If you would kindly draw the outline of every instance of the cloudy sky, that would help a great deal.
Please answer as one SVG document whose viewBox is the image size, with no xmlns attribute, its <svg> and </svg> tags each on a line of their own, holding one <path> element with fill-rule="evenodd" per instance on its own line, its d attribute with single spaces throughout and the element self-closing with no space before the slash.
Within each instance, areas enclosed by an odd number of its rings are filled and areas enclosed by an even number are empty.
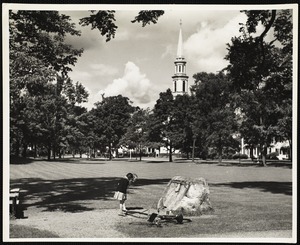
<svg viewBox="0 0 300 245">
<path fill-rule="evenodd" d="M 100 34 L 98 30 L 93 30 L 89 27 L 76 26 L 83 34 L 79 37 L 70 37 L 66 40 L 76 48 L 84 48 L 84 53 L 79 59 L 70 76 L 74 82 L 79 81 L 85 86 L 90 94 L 89 101 L 85 106 L 90 109 L 96 101 L 102 100 L 101 94 L 108 96 L 121 94 L 130 98 L 134 105 L 144 108 L 148 107 L 152 108 L 161 93 L 172 87 L 172 76 L 174 72 L 174 62 L 176 55 L 181 18 L 182 22 L 183 44 L 183 53 L 187 63 L 187 74 L 189 78 L 189 86 L 194 83 L 192 76 L 198 72 L 218 72 L 228 64 L 224 58 L 227 52 L 225 44 L 230 42 L 231 37 L 239 35 L 239 23 L 245 23 L 246 16 L 237 9 L 216 10 L 214 6 L 209 9 L 204 9 L 199 5 L 187 8 L 164 8 L 165 14 L 159 18 L 158 23 L 143 27 L 139 23 L 130 23 L 138 13 L 138 9 L 116 10 L 115 19 L 118 27 L 115 38 L 108 42 Z M 74 23 L 78 23 L 79 19 L 88 15 L 89 11 L 63 11 L 63 13 L 69 15 Z"/>
</svg>

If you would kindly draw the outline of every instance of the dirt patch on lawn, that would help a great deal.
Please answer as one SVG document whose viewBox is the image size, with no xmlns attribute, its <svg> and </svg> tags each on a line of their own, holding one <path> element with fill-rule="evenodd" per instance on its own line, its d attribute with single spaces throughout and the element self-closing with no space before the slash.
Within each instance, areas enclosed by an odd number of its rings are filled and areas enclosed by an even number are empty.
<svg viewBox="0 0 300 245">
<path fill-rule="evenodd" d="M 37 212 L 32 215 L 28 215 L 28 218 L 22 219 L 11 220 L 11 224 L 22 225 L 49 231 L 56 234 L 62 238 L 119 238 L 126 237 L 126 235 L 116 230 L 115 227 L 118 222 L 122 222 L 123 217 L 118 216 L 118 210 L 114 209 L 106 209 L 104 210 L 100 210 L 96 212 L 67 213 L 61 212 Z"/>
</svg>

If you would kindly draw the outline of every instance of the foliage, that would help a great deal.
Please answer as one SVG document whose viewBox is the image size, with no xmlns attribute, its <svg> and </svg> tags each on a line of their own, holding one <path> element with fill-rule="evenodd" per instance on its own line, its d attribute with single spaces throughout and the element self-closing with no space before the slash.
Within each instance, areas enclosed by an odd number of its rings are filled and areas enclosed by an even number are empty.
<svg viewBox="0 0 300 245">
<path fill-rule="evenodd" d="M 69 17 L 56 11 L 10 11 L 9 27 L 10 35 L 9 43 L 10 53 L 10 141 L 12 154 L 19 156 L 21 151 L 25 158 L 30 145 L 33 156 L 47 152 L 49 160 L 52 151 L 53 158 L 67 150 L 80 153 L 87 152 L 94 155 L 96 150 L 104 152 L 108 149 L 111 160 L 113 151 L 122 145 L 139 149 L 141 159 L 143 146 L 152 144 L 156 147 L 163 145 L 169 149 L 169 161 L 171 161 L 174 148 L 179 149 L 189 157 L 191 149 L 203 158 L 216 155 L 222 160 L 222 156 L 232 155 L 239 147 L 239 142 L 233 138 L 238 129 L 250 149 L 259 145 L 265 164 L 266 147 L 277 141 L 289 140 L 291 150 L 292 128 L 292 52 L 293 43 L 292 28 L 292 12 L 288 10 L 257 10 L 255 11 L 242 11 L 248 16 L 247 21 L 240 29 L 240 36 L 232 38 L 226 57 L 230 64 L 227 68 L 227 76 L 222 72 L 216 74 L 200 72 L 194 75 L 195 84 L 191 89 L 192 95 L 179 95 L 174 98 L 171 89 L 161 93 L 152 112 L 133 107 L 129 99 L 120 95 L 104 98 L 89 112 L 79 104 L 88 100 L 88 93 L 80 82 L 75 83 L 67 76 L 84 50 L 65 44 L 65 36 L 70 35 L 81 35 Z M 115 23 L 115 10 L 91 11 L 90 16 L 80 19 L 80 25 L 98 29 L 108 42 L 115 37 L 117 27 Z M 163 15 L 164 11 L 155 10 L 151 11 L 140 11 L 131 23 L 141 23 L 143 27 L 151 23 L 156 24 L 159 17 Z M 262 33 L 256 34 L 258 25 L 262 25 L 264 29 Z M 267 42 L 266 36 L 271 34 L 274 40 Z"/>
<path fill-rule="evenodd" d="M 92 27 L 91 28 L 92 30 L 96 28 L 99 30 L 102 36 L 106 35 L 106 42 L 112 40 L 110 39 L 115 37 L 115 33 L 117 28 L 119 28 L 114 24 L 115 20 L 114 15 L 115 11 L 111 10 L 107 10 L 109 11 L 90 11 L 93 13 L 88 17 L 81 18 L 79 24 L 83 25 L 81 26 L 86 26 L 91 25 Z"/>
<path fill-rule="evenodd" d="M 230 104 L 230 95 L 228 78 L 222 73 L 215 74 L 202 72 L 194 75 L 195 84 L 192 88 L 194 105 L 194 110 L 192 114 L 194 115 L 194 132 L 200 140 L 198 143 L 201 148 L 216 147 L 218 154 L 220 162 L 226 145 L 234 148 L 238 148 L 238 142 L 232 137 L 237 130 L 237 120 L 236 115 Z"/>
<path fill-rule="evenodd" d="M 143 147 L 147 147 L 149 143 L 148 138 L 148 121 L 150 111 L 138 108 L 137 108 L 135 112 L 132 115 L 129 122 L 126 132 L 123 136 L 120 141 L 120 145 L 125 146 L 130 149 L 137 149 L 139 153 L 140 160 L 141 160 L 143 152 Z"/>
<path fill-rule="evenodd" d="M 248 159 L 248 155 L 246 154 L 242 154 L 236 153 L 238 154 L 234 154 L 232 157 L 232 159 Z"/>
<path fill-rule="evenodd" d="M 172 93 L 170 89 L 165 92 L 161 92 L 158 100 L 157 100 L 153 110 L 153 115 L 149 118 L 151 119 L 150 124 L 149 140 L 155 142 L 159 142 L 163 143 L 166 148 L 168 149 L 169 153 L 169 161 L 172 162 L 173 140 L 177 141 L 176 140 L 176 136 L 177 130 L 176 125 L 174 122 L 174 115 L 175 117 L 174 108 L 174 99 Z"/>
<path fill-rule="evenodd" d="M 43 71 L 51 72 L 51 70 L 60 71 L 66 74 L 66 73 L 72 69 L 68 66 L 75 64 L 78 56 L 80 56 L 83 51 L 82 49 L 78 50 L 74 49 L 63 41 L 67 34 L 74 35 L 80 35 L 80 32 L 75 29 L 75 24 L 70 22 L 70 16 L 62 15 L 57 11 L 10 11 L 10 21 L 9 25 L 10 31 L 10 68 L 16 70 L 16 66 L 20 69 L 15 73 L 19 77 L 35 74 L 37 75 L 41 74 L 45 75 Z"/>
<path fill-rule="evenodd" d="M 189 158 L 189 154 L 191 151 L 192 146 L 193 142 L 193 136 L 192 119 L 193 121 L 192 112 L 192 101 L 190 96 L 186 94 L 182 94 L 184 95 L 177 95 L 174 101 L 174 103 L 173 122 L 175 126 L 174 130 L 175 132 L 173 133 L 174 137 L 173 143 L 176 148 L 181 150 L 184 154 L 185 152 L 187 156 L 187 158 Z"/>
<path fill-rule="evenodd" d="M 109 148 L 109 152 L 110 160 L 112 157 L 112 148 L 118 149 L 119 144 L 121 139 L 124 135 L 129 124 L 131 116 L 135 109 L 130 103 L 129 99 L 120 95 L 116 96 L 104 97 L 102 101 L 95 104 L 97 108 L 93 108 L 90 112 L 95 118 L 95 133 L 102 144 Z"/>
<path fill-rule="evenodd" d="M 280 154 L 277 152 L 274 152 L 267 154 L 266 157 L 268 159 L 274 160 L 278 160 L 278 157 L 276 157 Z"/>
<path fill-rule="evenodd" d="M 55 152 L 61 154 L 60 149 L 65 148 L 68 144 L 66 136 L 68 131 L 67 118 L 67 111 L 69 108 L 69 103 L 74 107 L 75 103 L 80 103 L 86 100 L 88 95 L 83 86 L 79 82 L 74 86 L 67 75 L 71 68 L 76 62 L 78 57 L 84 51 L 81 49 L 77 50 L 64 42 L 66 34 L 73 35 L 81 34 L 75 29 L 68 16 L 59 14 L 57 11 L 10 11 L 10 21 L 9 25 L 10 37 L 9 43 L 10 49 L 10 108 L 11 114 L 10 118 L 11 126 L 11 149 L 18 157 L 21 144 L 23 149 L 23 156 L 26 156 L 27 148 L 30 145 L 35 148 L 35 154 L 38 154 L 37 145 L 39 145 L 41 150 L 45 147 L 48 151 L 48 157 L 50 160 L 50 152 L 52 149 L 55 159 Z"/>
<path fill-rule="evenodd" d="M 240 132 L 245 139 L 247 144 L 251 146 L 259 146 L 263 157 L 263 164 L 265 165 L 266 150 L 269 145 L 275 141 L 289 140 L 291 143 L 292 130 L 291 132 L 292 102 L 292 15 L 291 10 L 283 10 L 259 11 L 243 11 L 248 17 L 246 24 L 240 28 L 241 36 L 232 38 L 231 44 L 228 44 L 228 54 L 226 58 L 230 63 L 227 69 L 231 82 L 231 90 L 234 91 L 232 105 L 240 112 L 241 124 Z M 274 39 L 270 42 L 266 42 L 264 38 L 272 29 Z M 265 29 L 260 35 L 255 35 L 258 24 L 262 24 Z"/>
<path fill-rule="evenodd" d="M 156 24 L 159 17 L 164 14 L 164 11 L 160 10 L 150 10 L 146 11 L 140 11 L 136 17 L 131 22 L 133 23 L 138 22 L 142 22 L 142 26 L 144 27 L 148 24 L 152 23 Z"/>
<path fill-rule="evenodd" d="M 34 156 L 47 150 L 49 160 L 52 150 L 54 159 L 56 154 L 60 155 L 66 150 L 76 151 L 80 153 L 89 150 L 102 147 L 103 143 L 112 142 L 116 148 L 120 137 L 124 134 L 126 123 L 122 126 L 104 128 L 97 125 L 97 119 L 93 113 L 89 113 L 79 105 L 87 101 L 88 95 L 83 85 L 79 82 L 73 83 L 68 76 L 72 66 L 77 62 L 77 58 L 82 54 L 83 49 L 76 49 L 65 42 L 65 36 L 81 35 L 79 31 L 75 29 L 75 25 L 67 15 L 61 14 L 57 11 L 19 11 L 9 11 L 9 27 L 10 37 L 9 41 L 10 55 L 10 97 L 11 153 L 19 157 L 20 149 L 23 149 L 23 156 L 26 156 L 28 146 L 34 148 Z M 106 42 L 114 38 L 117 28 L 114 17 L 115 11 L 109 10 L 105 11 L 91 11 L 90 16 L 80 19 L 79 24 L 83 26 L 91 25 L 92 29 L 98 29 L 101 35 L 106 37 Z M 134 22 L 143 22 L 143 26 L 150 22 L 157 23 L 158 17 L 163 15 L 164 11 L 140 11 Z M 112 119 L 115 126 L 117 119 Z"/>
<path fill-rule="evenodd" d="M 109 10 L 103 11 L 105 10 L 98 11 L 92 10 L 90 16 L 86 17 L 80 19 L 79 24 L 83 26 L 87 26 L 91 25 L 91 29 L 97 29 L 99 30 L 101 35 L 106 37 L 106 42 L 110 41 L 111 39 L 115 37 L 116 31 L 118 27 L 116 26 L 115 21 L 116 21 L 115 16 L 115 11 L 113 10 Z M 156 24 L 158 20 L 159 17 L 164 14 L 164 11 L 154 10 L 150 10 L 148 11 L 140 11 L 137 16 L 135 16 L 134 20 L 130 21 L 133 23 L 138 22 L 142 22 L 142 26 L 144 27 L 148 24 L 152 23 Z"/>
</svg>

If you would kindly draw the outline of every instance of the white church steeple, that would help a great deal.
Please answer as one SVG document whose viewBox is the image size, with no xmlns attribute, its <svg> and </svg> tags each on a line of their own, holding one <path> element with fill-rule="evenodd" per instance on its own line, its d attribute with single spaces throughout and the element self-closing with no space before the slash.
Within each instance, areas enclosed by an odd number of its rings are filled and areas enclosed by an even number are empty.
<svg viewBox="0 0 300 245">
<path fill-rule="evenodd" d="M 177 53 L 177 57 L 182 57 L 183 53 L 181 52 L 183 51 L 182 48 L 183 44 L 182 43 L 182 32 L 181 27 L 182 23 L 180 19 L 180 29 L 178 43 Z"/>
<path fill-rule="evenodd" d="M 182 23 L 180 19 L 180 28 L 178 41 L 177 54 L 174 64 L 175 64 L 175 73 L 172 77 L 173 81 L 173 95 L 176 96 L 180 94 L 184 94 L 188 93 L 188 77 L 186 74 L 186 62 L 183 53 L 182 28 L 181 30 Z"/>
</svg>

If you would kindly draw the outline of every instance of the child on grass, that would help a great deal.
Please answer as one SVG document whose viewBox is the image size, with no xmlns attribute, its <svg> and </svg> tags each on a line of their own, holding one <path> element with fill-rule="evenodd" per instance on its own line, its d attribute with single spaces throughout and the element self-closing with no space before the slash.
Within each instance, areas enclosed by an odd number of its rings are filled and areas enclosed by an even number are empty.
<svg viewBox="0 0 300 245">
<path fill-rule="evenodd" d="M 127 211 L 126 209 L 125 202 L 127 199 L 127 190 L 130 184 L 134 182 L 136 180 L 137 176 L 136 174 L 128 173 L 127 175 L 118 182 L 115 194 L 114 195 L 114 199 L 116 199 L 120 201 L 119 208 L 119 216 L 125 216 Z"/>
</svg>

